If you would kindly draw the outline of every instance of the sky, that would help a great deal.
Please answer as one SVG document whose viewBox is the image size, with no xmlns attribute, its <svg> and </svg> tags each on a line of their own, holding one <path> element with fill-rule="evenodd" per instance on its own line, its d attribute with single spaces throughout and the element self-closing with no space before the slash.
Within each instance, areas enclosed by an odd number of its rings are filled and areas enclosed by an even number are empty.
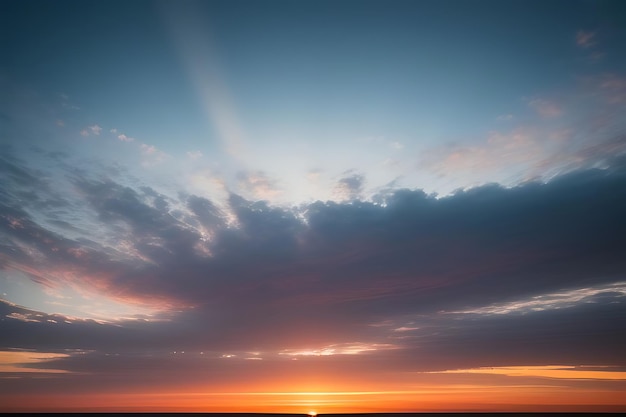
<svg viewBox="0 0 626 417">
<path fill-rule="evenodd" d="M 0 2 L 0 411 L 167 411 L 323 413 L 413 411 L 626 411 L 626 68 L 626 2 L 593 0 L 234 1 L 4 0 Z"/>
</svg>

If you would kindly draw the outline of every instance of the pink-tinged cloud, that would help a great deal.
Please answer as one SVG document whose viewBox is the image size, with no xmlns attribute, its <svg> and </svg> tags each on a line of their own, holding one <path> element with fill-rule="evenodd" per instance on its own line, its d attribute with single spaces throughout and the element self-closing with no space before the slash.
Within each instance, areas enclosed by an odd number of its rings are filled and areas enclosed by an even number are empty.
<svg viewBox="0 0 626 417">
<path fill-rule="evenodd" d="M 621 76 L 614 74 L 606 74 L 600 82 L 600 88 L 606 96 L 608 101 L 612 104 L 617 104 L 626 103 L 626 77 Z"/>
<path fill-rule="evenodd" d="M 89 135 L 89 131 L 86 129 L 84 129 L 80 131 L 81 136 L 86 137 L 90 136 Z"/>
<path fill-rule="evenodd" d="M 141 144 L 140 147 L 142 153 L 150 155 L 154 154 L 157 150 L 154 146 L 145 144 Z"/>
<path fill-rule="evenodd" d="M 483 141 L 470 145 L 443 146 L 431 150 L 423 155 L 421 167 L 430 171 L 436 175 L 451 178 L 463 178 L 465 183 L 485 181 L 494 175 L 511 175 L 517 172 L 522 173 L 530 166 L 544 159 L 550 155 L 551 143 L 539 139 L 544 136 L 537 128 L 521 127 L 506 131 L 493 131 L 488 133 Z"/>
<path fill-rule="evenodd" d="M 134 141 L 134 138 L 128 136 L 124 134 L 121 134 L 117 136 L 120 141 L 126 142 L 130 142 Z"/>
<path fill-rule="evenodd" d="M 531 108 L 537 112 L 541 117 L 546 118 L 555 118 L 561 116 L 563 113 L 563 109 L 555 103 L 551 101 L 544 99 L 539 98 L 531 100 L 528 104 Z"/>
<path fill-rule="evenodd" d="M 577 46 L 582 47 L 580 48 L 586 49 L 596 45 L 595 39 L 596 33 L 591 31 L 584 31 L 582 30 L 577 32 L 576 37 L 576 42 Z"/>
<path fill-rule="evenodd" d="M 271 200 L 280 195 L 283 191 L 278 186 L 276 181 L 272 179 L 265 173 L 261 171 L 256 171 L 254 172 L 240 172 L 238 175 L 238 183 L 239 187 L 246 195 L 258 200 Z"/>
<path fill-rule="evenodd" d="M 89 131 L 95 135 L 100 135 L 102 129 L 99 125 L 95 124 L 97 125 L 88 126 L 90 127 L 87 129 L 91 130 Z"/>
<path fill-rule="evenodd" d="M 150 167 L 158 164 L 162 162 L 166 159 L 168 155 L 164 152 L 152 145 L 141 143 L 139 147 L 141 152 L 142 159 L 140 164 L 145 167 Z"/>
<path fill-rule="evenodd" d="M 345 174 L 350 174 L 338 180 L 333 190 L 333 196 L 340 201 L 355 200 L 360 198 L 362 193 L 365 180 L 364 175 L 347 172 Z"/>
</svg>

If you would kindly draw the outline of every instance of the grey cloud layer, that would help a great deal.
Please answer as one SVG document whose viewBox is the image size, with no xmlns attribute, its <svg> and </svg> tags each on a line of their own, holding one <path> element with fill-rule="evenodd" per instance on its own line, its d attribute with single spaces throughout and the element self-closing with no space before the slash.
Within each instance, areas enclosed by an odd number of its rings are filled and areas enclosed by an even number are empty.
<svg viewBox="0 0 626 417">
<path fill-rule="evenodd" d="M 530 183 L 509 189 L 495 185 L 483 186 L 436 200 L 420 191 L 399 190 L 381 197 L 381 204 L 358 201 L 348 203 L 316 202 L 297 212 L 232 195 L 227 203 L 237 225 L 229 226 L 224 212 L 208 199 L 192 195 L 173 200 L 148 187 L 135 189 L 104 178 L 68 176 L 77 197 L 96 220 L 92 228 L 126 243 L 125 249 L 103 246 L 85 236 L 76 240 L 48 230 L 42 216 L 19 197 L 16 190 L 29 189 L 38 194 L 40 182 L 23 163 L 5 161 L 0 217 L 2 274 L 21 268 L 52 287 L 71 275 L 75 283 L 94 284 L 113 298 L 148 303 L 182 312 L 170 314 L 171 322 L 132 320 L 104 324 L 82 320 L 52 322 L 20 307 L 4 303 L 0 342 L 3 348 L 59 349 L 85 349 L 113 351 L 192 349 L 217 351 L 254 349 L 271 351 L 346 342 L 390 343 L 403 349 L 384 354 L 389 360 L 412 364 L 417 369 L 441 369 L 452 360 L 460 366 L 509 365 L 512 359 L 528 364 L 553 362 L 561 357 L 573 364 L 595 362 L 599 356 L 614 364 L 622 364 L 626 341 L 619 335 L 625 324 L 624 296 L 607 290 L 592 299 L 563 309 L 502 316 L 458 313 L 490 305 L 527 299 L 554 291 L 599 286 L 624 280 L 626 244 L 626 174 L 620 164 L 606 170 L 581 171 L 558 177 L 547 183 Z M 417 330 L 393 331 L 402 326 Z M 371 326 L 383 322 L 388 326 Z"/>
</svg>

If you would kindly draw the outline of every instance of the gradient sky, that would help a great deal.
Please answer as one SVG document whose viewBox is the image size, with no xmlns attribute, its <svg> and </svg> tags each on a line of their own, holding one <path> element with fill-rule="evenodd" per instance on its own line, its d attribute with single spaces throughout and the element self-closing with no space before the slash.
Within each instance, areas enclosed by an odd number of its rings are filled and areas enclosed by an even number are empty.
<svg viewBox="0 0 626 417">
<path fill-rule="evenodd" d="M 232 411 L 255 412 L 460 411 L 626 411 L 626 67 L 626 4 L 622 1 L 365 1 L 65 1 L 0 1 L 0 411 Z"/>
</svg>

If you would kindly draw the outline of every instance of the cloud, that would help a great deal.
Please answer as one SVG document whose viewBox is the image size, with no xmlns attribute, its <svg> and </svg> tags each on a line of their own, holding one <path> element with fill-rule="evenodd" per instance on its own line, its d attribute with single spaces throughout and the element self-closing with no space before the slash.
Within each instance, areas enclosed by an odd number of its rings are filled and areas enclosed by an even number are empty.
<svg viewBox="0 0 626 417">
<path fill-rule="evenodd" d="M 116 137 L 121 141 L 126 142 L 130 142 L 134 141 L 134 138 L 126 136 L 125 134 L 120 134 Z M 144 150 L 143 146 L 145 145 L 143 143 L 142 145 L 142 150 Z"/>
<path fill-rule="evenodd" d="M 365 353 L 397 348 L 397 347 L 392 344 L 376 344 L 354 343 L 343 343 L 345 344 L 331 345 L 316 349 L 307 350 L 289 349 L 283 350 L 279 352 L 279 355 L 292 356 L 290 357 L 305 356 L 322 356 L 345 355 L 356 355 Z"/>
<path fill-rule="evenodd" d="M 590 31 L 579 30 L 576 34 L 576 45 L 584 49 L 587 49 L 591 47 L 596 45 L 595 38 L 597 33 Z"/>
<path fill-rule="evenodd" d="M 345 202 L 314 202 L 296 210 L 230 194 L 226 209 L 200 195 L 168 197 L 149 187 L 131 187 L 106 178 L 69 174 L 76 201 L 67 207 L 81 207 L 89 213 L 90 230 L 73 236 L 51 231 L 41 217 L 29 214 L 22 192 L 37 188 L 40 201 L 46 201 L 43 177 L 19 161 L 5 158 L 1 167 L 10 179 L 1 185 L 0 224 L 2 271 L 28 275 L 43 287 L 60 289 L 65 284 L 96 289 L 100 295 L 125 303 L 152 306 L 154 316 L 85 320 L 1 302 L 0 332 L 4 348 L 37 349 L 46 352 L 65 349 L 81 349 L 130 357 L 136 350 L 214 352 L 216 356 L 258 351 L 264 359 L 290 356 L 279 352 L 349 352 L 373 349 L 353 356 L 380 355 L 386 365 L 422 371 L 501 366 L 557 363 L 574 365 L 604 357 L 608 364 L 623 364 L 624 338 L 616 336 L 623 327 L 624 298 L 615 286 L 623 280 L 626 227 L 622 219 L 626 204 L 626 171 L 616 162 L 608 168 L 580 171 L 510 188 L 488 184 L 437 199 L 418 190 L 396 190 L 383 194 L 376 204 L 355 199 Z M 76 372 L 79 361 L 83 370 L 109 363 L 95 354 L 87 363 L 72 355 L 58 368 Z M 353 196 L 362 188 L 363 179 L 353 174 L 342 182 Z M 105 243 L 96 243 L 89 234 L 94 229 Z M 494 144 L 505 139 L 494 134 Z M 515 143 L 526 143 L 522 134 Z"/>
<path fill-rule="evenodd" d="M 318 181 L 322 173 L 322 171 L 318 169 L 312 169 L 314 170 L 309 170 L 306 175 L 306 179 L 310 182 L 314 183 Z"/>
<path fill-rule="evenodd" d="M 615 74 L 605 74 L 599 82 L 599 86 L 602 93 L 606 95 L 608 102 L 612 104 L 619 104 L 626 103 L 626 77 L 619 76 Z"/>
<path fill-rule="evenodd" d="M 67 373 L 67 371 L 58 369 L 51 369 L 47 368 L 39 369 L 33 368 L 40 364 L 43 365 L 47 362 L 51 361 L 55 359 L 67 357 L 68 354 L 31 352 L 17 351 L 0 351 L 0 375 L 8 373 L 27 373 L 25 374 L 40 373 L 44 374 L 53 373 Z"/>
<path fill-rule="evenodd" d="M 335 186 L 334 195 L 341 200 L 354 200 L 360 198 L 363 190 L 364 181 L 364 177 L 359 174 L 354 174 L 340 179 Z"/>
<path fill-rule="evenodd" d="M 140 146 L 142 153 L 149 155 L 155 154 L 157 151 L 157 150 L 154 146 L 145 144 L 142 143 Z"/>
<path fill-rule="evenodd" d="M 102 129 L 99 125 L 95 124 L 96 125 L 89 126 L 86 128 L 80 131 L 81 136 L 86 137 L 90 136 L 92 134 L 97 136 L 101 134 Z"/>
<path fill-rule="evenodd" d="M 422 354 L 434 361 L 429 365 L 416 361 L 415 367 L 432 366 L 432 368 L 442 367 L 446 357 L 450 362 L 445 367 L 449 369 L 461 369 L 482 366 L 539 365 L 537 364 L 590 365 L 613 364 L 621 367 L 625 365 L 624 360 L 619 358 L 615 347 L 626 346 L 626 338 L 620 335 L 617 327 L 625 322 L 620 316 L 625 311 L 626 303 L 601 302 L 597 303 L 582 304 L 575 308 L 545 311 L 531 314 L 514 316 L 506 315 L 497 315 L 479 320 L 456 320 L 450 323 L 450 327 L 439 325 L 429 331 L 439 331 L 438 337 L 419 337 Z M 612 316 L 616 321 L 608 320 Z M 455 322 L 458 327 L 451 324 Z M 472 366 L 466 366 L 471 362 Z"/>
<path fill-rule="evenodd" d="M 584 142 L 575 146 L 569 146 L 561 149 L 560 152 L 546 155 L 545 159 L 538 161 L 535 165 L 534 175 L 541 176 L 541 173 L 559 172 L 563 173 L 591 167 L 606 167 L 610 166 L 616 169 L 624 164 L 622 159 L 626 153 L 626 136 L 619 135 L 594 142 Z M 571 141 L 570 135 L 567 131 L 563 133 L 564 138 L 560 135 L 555 133 L 552 138 L 560 142 L 565 142 L 566 146 Z"/>
<path fill-rule="evenodd" d="M 615 371 L 610 367 L 598 370 L 593 367 L 561 366 L 511 366 L 507 367 L 496 367 L 469 369 L 453 370 L 443 371 L 437 373 L 476 374 L 494 374 L 512 376 L 529 376 L 545 378 L 564 379 L 603 380 L 626 380 L 626 372 Z"/>
<path fill-rule="evenodd" d="M 529 101 L 529 105 L 532 109 L 536 111 L 539 116 L 546 118 L 555 118 L 561 116 L 563 113 L 563 109 L 553 102 L 549 101 L 545 99 L 538 98 Z"/>
<path fill-rule="evenodd" d="M 214 229 L 225 226 L 225 214 L 211 201 L 205 198 L 192 195 L 188 197 L 187 204 L 188 208 L 195 214 L 197 220 L 205 227 L 210 229 Z"/>
<path fill-rule="evenodd" d="M 613 299 L 619 299 L 626 296 L 626 282 L 620 282 L 607 285 L 601 285 L 596 287 L 576 289 L 557 292 L 534 296 L 529 299 L 512 301 L 507 303 L 491 305 L 471 310 L 452 312 L 458 314 L 524 314 L 548 310 L 574 307 L 582 303 L 591 303 L 599 297 L 607 296 Z"/>
<path fill-rule="evenodd" d="M 238 184 L 239 188 L 247 195 L 255 199 L 267 200 L 271 200 L 280 195 L 282 191 L 278 186 L 276 181 L 271 179 L 265 172 L 261 171 L 248 172 L 242 171 L 237 174 Z"/>
<path fill-rule="evenodd" d="M 195 160 L 201 158 L 203 155 L 201 151 L 197 150 L 195 151 L 189 151 L 186 153 L 189 159 Z"/>
<path fill-rule="evenodd" d="M 154 146 L 143 143 L 141 143 L 139 147 L 142 156 L 142 160 L 141 164 L 145 167 L 149 167 L 160 164 L 162 162 L 166 159 L 168 155 Z M 131 137 L 127 139 L 133 140 Z"/>
<path fill-rule="evenodd" d="M 541 140 L 541 133 L 533 129 L 525 127 L 520 127 L 506 131 L 490 131 L 481 142 L 467 145 L 453 144 L 438 147 L 423 153 L 419 166 L 420 169 L 427 170 L 440 177 L 453 179 L 462 179 L 457 182 L 467 187 L 495 180 L 505 184 L 516 184 L 523 180 L 530 167 L 543 160 L 550 155 L 553 144 L 549 141 Z"/>
<path fill-rule="evenodd" d="M 509 121 L 513 119 L 515 117 L 511 114 L 505 114 L 497 117 L 497 120 L 500 121 Z"/>
</svg>

